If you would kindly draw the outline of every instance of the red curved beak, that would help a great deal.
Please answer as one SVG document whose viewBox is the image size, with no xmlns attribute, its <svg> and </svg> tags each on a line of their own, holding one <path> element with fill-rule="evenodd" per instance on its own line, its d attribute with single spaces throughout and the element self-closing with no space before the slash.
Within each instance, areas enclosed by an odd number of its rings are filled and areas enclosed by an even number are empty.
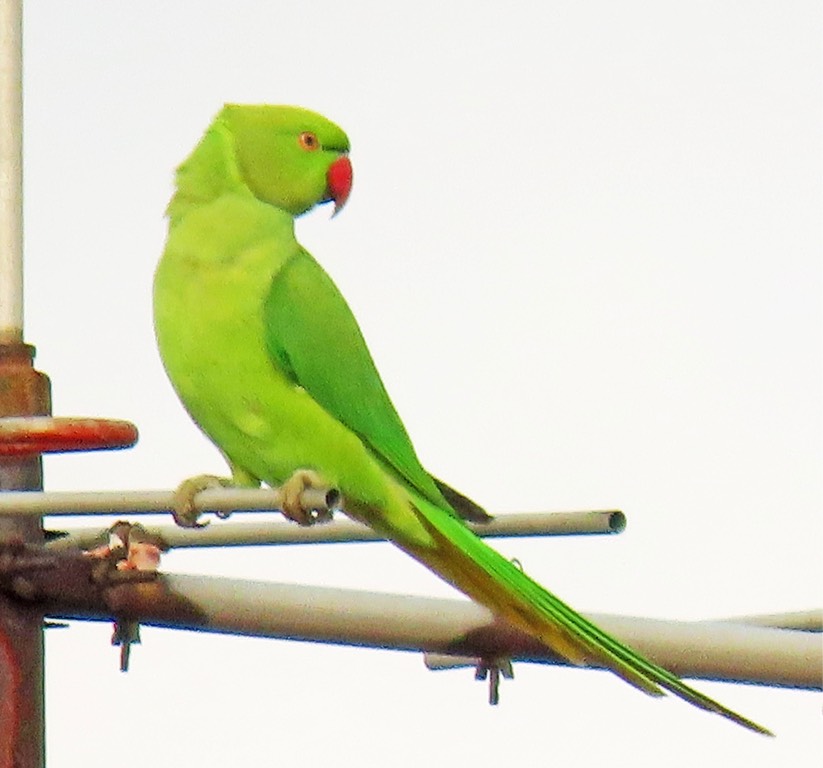
<svg viewBox="0 0 823 768">
<path fill-rule="evenodd" d="M 333 200 L 335 204 L 334 216 L 338 213 L 346 203 L 352 187 L 353 171 L 351 163 L 347 155 L 340 155 L 330 166 L 327 172 L 327 184 L 329 199 Z"/>
</svg>

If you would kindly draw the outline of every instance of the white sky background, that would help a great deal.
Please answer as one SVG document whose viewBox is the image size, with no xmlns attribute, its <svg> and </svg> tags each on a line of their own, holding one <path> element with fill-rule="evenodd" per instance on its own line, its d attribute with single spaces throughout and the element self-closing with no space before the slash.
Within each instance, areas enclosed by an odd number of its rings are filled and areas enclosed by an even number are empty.
<svg viewBox="0 0 823 768">
<path fill-rule="evenodd" d="M 619 506 L 630 522 L 622 537 L 513 541 L 495 545 L 572 604 L 587 611 L 686 619 L 803 609 L 821 604 L 821 297 L 820 8 L 813 2 L 417 2 L 413 3 L 87 2 L 25 4 L 26 202 L 26 336 L 53 382 L 55 414 L 124 417 L 140 426 L 141 442 L 131 452 L 47 458 L 48 489 L 173 488 L 183 477 L 224 467 L 177 403 L 155 353 L 150 310 L 151 275 L 163 245 L 172 174 L 224 101 L 294 103 L 322 111 L 349 132 L 356 180 L 349 206 L 331 223 L 326 208 L 298 224 L 298 236 L 332 274 L 358 317 L 382 375 L 427 467 L 497 512 Z M 430 674 L 416 655 L 145 629 L 128 675 L 120 675 L 108 625 L 77 624 L 48 634 L 47 702 L 49 766 L 163 765 L 524 765 L 610 762 L 646 766 L 813 764 L 822 751 L 820 694 L 711 683 L 697 687 L 778 732 L 771 742 L 675 700 L 651 700 L 607 674 L 520 664 L 494 709 L 468 670 Z M 389 545 L 171 553 L 167 570 L 434 595 L 455 593 Z"/>
</svg>

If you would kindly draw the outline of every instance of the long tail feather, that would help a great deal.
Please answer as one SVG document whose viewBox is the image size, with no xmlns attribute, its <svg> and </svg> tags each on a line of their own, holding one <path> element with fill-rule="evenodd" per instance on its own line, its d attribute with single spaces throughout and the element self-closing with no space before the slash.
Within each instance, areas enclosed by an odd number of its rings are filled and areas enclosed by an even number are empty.
<svg viewBox="0 0 823 768">
<path fill-rule="evenodd" d="M 669 691 L 698 707 L 721 715 L 757 733 L 773 735 L 769 730 L 727 708 L 682 682 L 678 677 L 652 662 L 597 627 L 528 576 L 514 564 L 487 545 L 458 520 L 423 499 L 415 499 L 415 506 L 435 542 L 434 548 L 399 544 L 406 551 L 463 592 L 538 639 L 571 662 L 579 665 L 594 660 L 649 695 L 660 696 Z"/>
</svg>

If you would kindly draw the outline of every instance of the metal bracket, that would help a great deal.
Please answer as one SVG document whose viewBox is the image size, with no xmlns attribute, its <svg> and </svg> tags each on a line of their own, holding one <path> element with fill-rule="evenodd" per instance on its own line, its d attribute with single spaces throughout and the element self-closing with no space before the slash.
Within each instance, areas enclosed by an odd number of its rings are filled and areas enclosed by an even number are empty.
<svg viewBox="0 0 823 768">
<path fill-rule="evenodd" d="M 161 537 L 150 534 L 142 525 L 121 520 L 113 524 L 107 531 L 107 542 L 93 549 L 84 551 L 84 555 L 97 561 L 91 570 L 91 578 L 97 585 L 110 586 L 117 584 L 156 581 L 161 552 L 167 551 L 168 547 Z M 131 646 L 141 642 L 139 621 L 118 616 L 114 623 L 111 644 L 120 647 L 120 672 L 128 672 Z"/>
<path fill-rule="evenodd" d="M 499 703 L 499 686 L 501 677 L 508 679 L 514 679 L 513 667 L 510 658 L 489 660 L 479 659 L 475 668 L 475 680 L 489 680 L 489 695 L 488 700 L 490 705 L 495 706 Z"/>
</svg>

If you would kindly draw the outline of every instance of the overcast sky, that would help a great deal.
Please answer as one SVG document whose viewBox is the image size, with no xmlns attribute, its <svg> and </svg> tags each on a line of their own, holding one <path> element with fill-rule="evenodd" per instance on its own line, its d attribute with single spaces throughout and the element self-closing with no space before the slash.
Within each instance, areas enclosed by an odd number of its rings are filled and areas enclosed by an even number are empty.
<svg viewBox="0 0 823 768">
<path fill-rule="evenodd" d="M 356 182 L 347 210 L 332 222 L 324 209 L 298 223 L 298 237 L 334 277 L 358 318 L 389 390 L 426 466 L 495 512 L 619 507 L 629 524 L 621 537 L 507 541 L 496 546 L 581 610 L 688 620 L 820 606 L 821 494 L 821 115 L 820 8 L 815 2 L 330 2 L 292 3 L 74 0 L 25 4 L 26 339 L 38 347 L 37 366 L 52 377 L 55 414 L 120 417 L 139 425 L 141 442 L 127 453 L 48 457 L 45 483 L 50 490 L 170 488 L 194 473 L 224 471 L 218 454 L 190 423 L 167 382 L 153 344 L 150 285 L 163 242 L 172 174 L 224 102 L 293 103 L 321 111 L 350 135 Z M 609 674 L 520 664 L 494 710 L 469 670 L 430 673 L 416 655 L 146 629 L 128 675 L 120 675 L 106 624 L 77 624 L 47 633 L 47 698 L 49 767 L 159 765 L 568 765 L 810 765 L 822 753 L 820 694 L 713 683 L 696 687 L 779 734 L 771 742 L 671 698 L 652 701 Z M 170 571 L 446 596 L 454 591 L 387 544 L 169 554 L 163 564 Z"/>
</svg>

